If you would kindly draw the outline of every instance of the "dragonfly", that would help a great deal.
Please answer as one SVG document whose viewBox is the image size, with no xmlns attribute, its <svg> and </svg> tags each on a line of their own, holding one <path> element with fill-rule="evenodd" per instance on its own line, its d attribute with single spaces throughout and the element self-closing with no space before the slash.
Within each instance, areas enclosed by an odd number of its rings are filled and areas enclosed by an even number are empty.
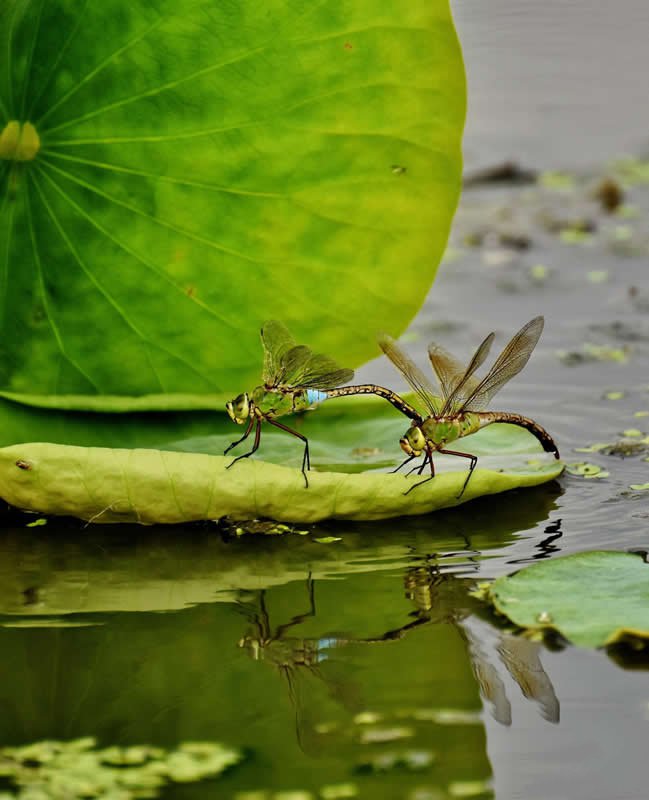
<svg viewBox="0 0 649 800">
<path fill-rule="evenodd" d="M 399 443 L 407 457 L 397 470 L 423 454 L 423 462 L 412 470 L 422 474 L 426 466 L 430 467 L 430 476 L 410 487 L 406 494 L 435 477 L 435 470 L 432 454 L 436 452 L 470 459 L 469 470 L 458 499 L 462 496 L 478 461 L 478 456 L 448 448 L 449 444 L 495 422 L 509 423 L 525 428 L 537 438 L 546 452 L 551 452 L 559 459 L 557 446 L 548 432 L 533 420 L 515 413 L 484 410 L 496 393 L 524 368 L 543 331 L 544 317 L 537 316 L 524 325 L 511 339 L 482 379 L 475 378 L 475 373 L 487 358 L 495 336 L 493 331 L 483 340 L 466 366 L 438 344 L 430 343 L 428 355 L 439 384 L 437 388 L 419 368 L 398 346 L 390 336 L 382 335 L 379 339 L 380 347 L 411 386 L 425 411 L 414 417 L 408 413 L 413 422 Z"/>
<path fill-rule="evenodd" d="M 244 435 L 230 444 L 224 452 L 225 455 L 248 438 L 255 427 L 254 441 L 250 451 L 235 458 L 228 467 L 256 452 L 260 444 L 261 426 L 264 421 L 275 427 L 287 432 L 304 442 L 302 472 L 308 489 L 306 471 L 310 469 L 309 439 L 301 433 L 278 421 L 278 417 L 310 409 L 330 398 L 361 394 L 375 394 L 385 398 L 403 413 L 412 418 L 418 418 L 417 411 L 392 390 L 373 384 L 365 384 L 353 386 L 340 386 L 353 380 L 354 370 L 342 368 L 330 357 L 312 352 L 308 346 L 297 343 L 284 324 L 273 319 L 263 324 L 260 332 L 263 351 L 262 383 L 250 393 L 244 392 L 226 404 L 226 410 L 234 423 L 247 426 Z"/>
</svg>

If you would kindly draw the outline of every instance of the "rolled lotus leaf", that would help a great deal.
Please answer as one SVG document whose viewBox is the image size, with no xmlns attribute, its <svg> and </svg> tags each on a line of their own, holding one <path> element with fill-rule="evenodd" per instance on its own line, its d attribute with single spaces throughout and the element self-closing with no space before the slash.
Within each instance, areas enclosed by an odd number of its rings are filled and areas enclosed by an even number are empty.
<svg viewBox="0 0 649 800">
<path fill-rule="evenodd" d="M 466 470 L 443 472 L 406 495 L 404 491 L 422 478 L 398 474 L 372 473 L 309 472 L 307 489 L 301 471 L 261 461 L 246 460 L 227 470 L 232 458 L 202 454 L 138 449 L 87 448 L 46 443 L 28 443 L 0 449 L 0 496 L 13 507 L 54 515 L 68 515 L 94 522 L 138 522 L 142 524 L 171 524 L 231 516 L 234 520 L 260 516 L 281 521 L 316 522 L 325 519 L 368 520 L 422 514 L 459 504 L 479 496 L 546 482 L 558 476 L 563 466 L 553 459 L 538 459 L 523 470 L 507 472 L 476 468 L 464 494 L 458 498 L 466 477 Z"/>
</svg>

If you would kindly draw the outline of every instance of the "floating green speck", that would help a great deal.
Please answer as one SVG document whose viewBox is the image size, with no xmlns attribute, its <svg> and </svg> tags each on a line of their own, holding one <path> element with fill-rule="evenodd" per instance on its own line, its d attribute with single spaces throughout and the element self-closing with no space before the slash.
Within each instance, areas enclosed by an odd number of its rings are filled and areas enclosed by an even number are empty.
<svg viewBox="0 0 649 800">
<path fill-rule="evenodd" d="M 592 452 L 599 452 L 605 449 L 610 446 L 610 443 L 605 443 L 599 442 L 584 447 L 574 448 L 575 452 L 587 453 Z"/>
<path fill-rule="evenodd" d="M 538 183 L 542 186 L 551 189 L 564 191 L 573 189 L 575 186 L 575 179 L 573 175 L 558 171 L 545 171 L 538 176 Z"/>
<path fill-rule="evenodd" d="M 539 282 L 544 282 L 549 277 L 550 273 L 550 269 L 546 266 L 542 264 L 537 264 L 530 267 L 529 273 L 532 280 Z"/>
<path fill-rule="evenodd" d="M 45 518 L 41 517 L 31 522 L 27 523 L 26 527 L 38 527 L 47 525 L 48 520 Z"/>
<path fill-rule="evenodd" d="M 350 783 L 344 783 L 340 784 L 334 784 L 321 787 L 319 794 L 322 800 L 345 800 L 348 798 L 354 798 L 358 796 L 359 790 L 356 784 Z"/>
<path fill-rule="evenodd" d="M 566 464 L 566 470 L 569 474 L 585 478 L 603 478 L 608 477 L 610 473 L 599 466 L 598 465 L 584 462 L 577 462 L 579 463 Z"/>
<path fill-rule="evenodd" d="M 594 284 L 600 284 L 605 282 L 609 279 L 609 274 L 608 270 L 592 270 L 587 273 L 587 277 L 588 281 Z"/>
</svg>

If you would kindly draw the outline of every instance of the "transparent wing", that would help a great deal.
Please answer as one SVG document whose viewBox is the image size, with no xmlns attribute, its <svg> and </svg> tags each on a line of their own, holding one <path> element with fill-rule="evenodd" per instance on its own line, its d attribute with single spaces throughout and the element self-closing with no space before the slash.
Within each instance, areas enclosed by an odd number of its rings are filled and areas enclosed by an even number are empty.
<svg viewBox="0 0 649 800">
<path fill-rule="evenodd" d="M 430 414 L 434 416 L 439 416 L 442 404 L 439 397 L 441 393 L 406 354 L 400 349 L 392 337 L 384 334 L 379 337 L 378 342 L 380 347 L 407 381 L 425 406 Z"/>
<path fill-rule="evenodd" d="M 527 640 L 520 636 L 516 636 L 503 634 L 497 650 L 509 673 L 519 686 L 525 698 L 535 701 L 538 705 L 542 715 L 548 721 L 558 723 L 560 716 L 560 704 L 551 681 L 544 669 L 540 659 L 541 643 Z"/>
<path fill-rule="evenodd" d="M 461 378 L 465 370 L 464 364 L 443 348 L 435 343 L 431 343 L 428 348 L 428 352 L 431 363 L 439 381 L 443 399 L 448 398 Z"/>
<path fill-rule="evenodd" d="M 338 387 L 352 380 L 354 376 L 354 370 L 341 368 L 337 362 L 325 355 L 312 353 L 310 349 L 304 346 L 298 346 L 289 351 L 285 358 L 285 371 L 283 383 L 287 386 L 325 390 Z"/>
<path fill-rule="evenodd" d="M 264 354 L 262 380 L 266 386 L 277 386 L 281 381 L 283 366 L 283 359 L 290 350 L 296 347 L 296 342 L 284 324 L 275 320 L 269 320 L 263 324 L 260 332 Z"/>
<path fill-rule="evenodd" d="M 543 329 L 545 319 L 539 315 L 526 324 L 508 343 L 484 379 L 477 385 L 466 399 L 461 410 L 472 411 L 481 411 L 502 386 L 522 370 L 536 345 Z"/>
<path fill-rule="evenodd" d="M 484 362 L 489 352 L 495 336 L 493 332 L 484 339 L 475 352 L 467 367 L 459 372 L 454 374 L 449 393 L 444 397 L 445 401 L 442 410 L 442 416 L 452 415 L 462 408 L 466 399 L 474 392 L 478 385 L 478 380 L 473 377 L 474 373 Z M 440 349 L 433 345 L 429 349 L 429 356 L 437 372 L 436 361 L 437 353 Z M 436 348 L 432 353 L 431 348 Z"/>
</svg>

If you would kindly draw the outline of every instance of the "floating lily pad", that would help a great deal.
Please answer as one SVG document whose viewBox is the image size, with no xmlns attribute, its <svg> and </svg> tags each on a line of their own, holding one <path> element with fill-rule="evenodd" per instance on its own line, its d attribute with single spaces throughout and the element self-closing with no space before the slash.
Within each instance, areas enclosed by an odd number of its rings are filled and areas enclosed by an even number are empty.
<svg viewBox="0 0 649 800">
<path fill-rule="evenodd" d="M 566 464 L 566 472 L 571 475 L 588 479 L 609 477 L 610 473 L 598 465 L 585 462 L 578 462 Z"/>
<path fill-rule="evenodd" d="M 630 637 L 649 639 L 649 566 L 638 555 L 606 551 L 592 551 L 541 562 L 526 568 L 510 576 L 498 579 L 485 589 L 485 599 L 518 626 L 532 631 L 555 630 L 575 645 L 590 647 L 610 645 Z"/>
</svg>

